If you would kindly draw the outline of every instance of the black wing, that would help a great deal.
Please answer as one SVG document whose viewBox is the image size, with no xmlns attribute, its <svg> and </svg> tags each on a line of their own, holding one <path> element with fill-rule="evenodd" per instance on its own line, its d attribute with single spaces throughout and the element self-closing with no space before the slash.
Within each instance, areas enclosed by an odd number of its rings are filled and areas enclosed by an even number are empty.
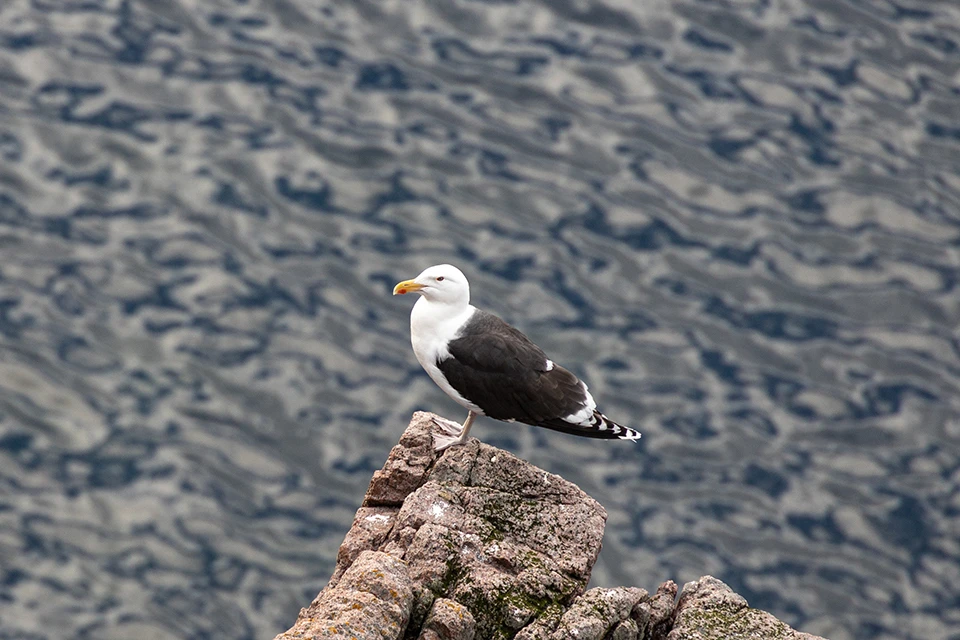
<svg viewBox="0 0 960 640">
<path fill-rule="evenodd" d="M 575 425 L 565 422 L 562 418 L 578 412 L 584 407 L 587 396 L 584 386 L 572 373 L 556 364 L 548 371 L 546 354 L 522 333 L 492 314 L 477 310 L 460 333 L 448 346 L 451 357 L 438 362 L 438 366 L 454 389 L 482 409 L 485 414 L 495 419 L 516 421 L 586 435 Z"/>
</svg>

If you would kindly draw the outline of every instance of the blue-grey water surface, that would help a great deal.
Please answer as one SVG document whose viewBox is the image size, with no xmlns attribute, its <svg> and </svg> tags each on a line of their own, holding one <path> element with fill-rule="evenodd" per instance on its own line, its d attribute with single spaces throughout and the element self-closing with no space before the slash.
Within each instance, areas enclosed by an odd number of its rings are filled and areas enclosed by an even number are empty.
<svg viewBox="0 0 960 640">
<path fill-rule="evenodd" d="M 4 0 L 0 5 L 0 639 L 261 639 L 285 630 L 324 583 L 368 481 L 417 408 L 463 419 L 463 414 L 421 371 L 408 344 L 409 297 L 390 297 L 391 285 L 434 263 L 453 262 L 471 278 L 474 302 L 520 327 L 555 359 L 585 378 L 607 415 L 644 431 L 641 443 L 593 441 L 482 419 L 473 434 L 578 483 L 607 507 L 610 522 L 592 584 L 646 586 L 713 574 L 793 626 L 835 639 L 960 639 L 960 7 L 954 0 L 447 0 L 214 0 Z"/>
</svg>

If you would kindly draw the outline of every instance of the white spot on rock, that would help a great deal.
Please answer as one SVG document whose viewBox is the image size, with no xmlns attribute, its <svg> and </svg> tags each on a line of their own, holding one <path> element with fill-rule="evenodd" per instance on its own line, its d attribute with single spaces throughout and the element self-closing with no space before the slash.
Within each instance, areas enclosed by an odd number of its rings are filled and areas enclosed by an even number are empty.
<svg viewBox="0 0 960 640">
<path fill-rule="evenodd" d="M 379 523 L 388 521 L 390 518 L 389 516 L 382 514 L 375 514 L 366 517 L 365 520 Z"/>
</svg>

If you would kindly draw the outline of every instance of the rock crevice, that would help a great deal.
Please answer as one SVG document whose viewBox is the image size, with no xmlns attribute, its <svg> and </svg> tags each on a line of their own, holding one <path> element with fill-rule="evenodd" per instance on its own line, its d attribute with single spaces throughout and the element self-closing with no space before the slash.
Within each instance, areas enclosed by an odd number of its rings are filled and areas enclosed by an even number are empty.
<svg viewBox="0 0 960 640">
<path fill-rule="evenodd" d="M 674 640 L 722 638 L 817 640 L 793 630 L 769 614 L 747 607 L 746 602 L 721 582 L 708 576 L 686 585 L 677 600 L 677 586 L 666 582 L 652 596 L 641 588 L 585 589 L 601 546 L 606 514 L 602 506 L 572 483 L 540 469 L 504 451 L 474 440 L 439 454 L 434 451 L 432 414 L 417 412 L 383 467 L 373 475 L 368 492 L 338 553 L 335 575 L 308 608 L 302 609 L 294 626 L 275 640 L 310 638 L 404 640 L 476 639 L 561 640 Z"/>
</svg>

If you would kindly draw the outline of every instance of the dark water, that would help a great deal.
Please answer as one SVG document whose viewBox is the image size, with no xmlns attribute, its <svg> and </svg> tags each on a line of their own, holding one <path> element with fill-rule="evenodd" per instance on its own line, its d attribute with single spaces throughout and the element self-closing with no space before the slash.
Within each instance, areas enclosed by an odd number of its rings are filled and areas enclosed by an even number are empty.
<svg viewBox="0 0 960 640">
<path fill-rule="evenodd" d="M 475 302 L 520 326 L 555 359 L 584 377 L 608 415 L 645 431 L 640 445 L 596 442 L 482 420 L 474 434 L 579 483 L 609 509 L 610 520 L 594 584 L 644 586 L 712 574 L 794 626 L 835 639 L 960 639 L 960 5 L 951 0 L 507 1 L 221 1 L 4 0 L 0 16 L 0 638 L 268 638 L 287 627 L 325 582 L 367 482 L 418 407 L 464 417 L 419 369 L 408 343 L 409 298 L 390 298 L 391 285 L 434 263 L 454 262 L 471 278 Z"/>
</svg>

